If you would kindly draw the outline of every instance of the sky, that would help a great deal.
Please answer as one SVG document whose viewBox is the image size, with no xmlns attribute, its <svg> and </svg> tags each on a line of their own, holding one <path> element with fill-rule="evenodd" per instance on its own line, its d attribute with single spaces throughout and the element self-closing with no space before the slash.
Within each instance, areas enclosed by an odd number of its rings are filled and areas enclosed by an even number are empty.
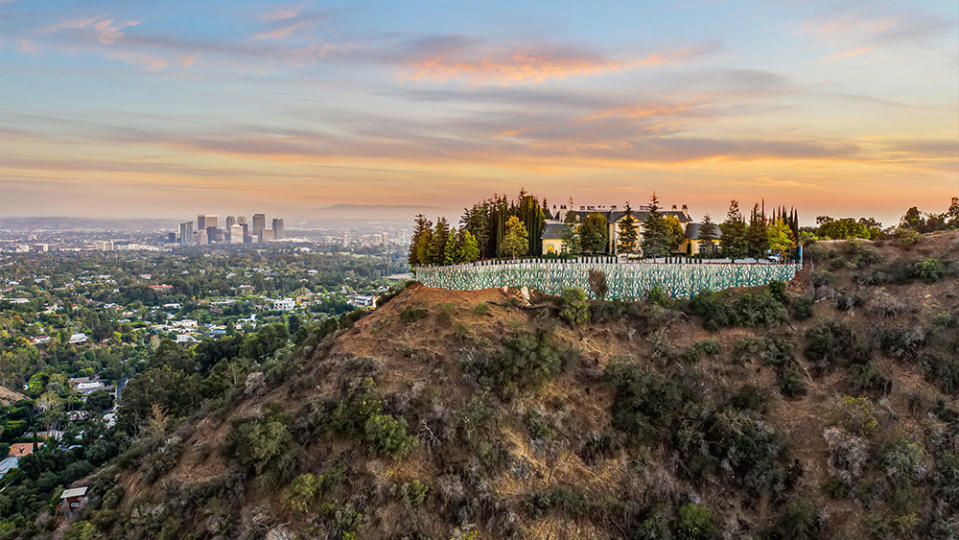
<svg viewBox="0 0 959 540">
<path fill-rule="evenodd" d="M 896 2 L 776 1 L 607 2 L 418 0 L 414 2 L 96 1 L 0 0 L 0 214 L 7 216 L 152 217 L 187 218 L 201 212 L 241 215 L 264 211 L 293 218 L 321 217 L 323 207 L 335 204 L 406 205 L 458 209 L 494 193 L 515 193 L 522 187 L 557 204 L 644 204 L 654 190 L 665 204 L 687 204 L 695 219 L 706 213 L 721 219 L 730 199 L 798 207 L 805 223 L 819 215 L 874 216 L 891 225 L 910 205 L 941 213 L 959 192 L 959 4 L 953 0 Z"/>
</svg>

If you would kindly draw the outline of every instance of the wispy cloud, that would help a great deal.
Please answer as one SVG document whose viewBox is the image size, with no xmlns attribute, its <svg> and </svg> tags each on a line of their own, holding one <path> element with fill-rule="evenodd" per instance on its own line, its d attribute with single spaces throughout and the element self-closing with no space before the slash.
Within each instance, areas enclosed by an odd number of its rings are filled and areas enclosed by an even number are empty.
<svg viewBox="0 0 959 540">
<path fill-rule="evenodd" d="M 831 61 L 868 54 L 880 48 L 919 40 L 942 33 L 956 26 L 956 19 L 949 20 L 919 12 L 907 11 L 892 13 L 883 13 L 878 9 L 871 9 L 867 12 L 845 10 L 838 13 L 832 13 L 805 21 L 800 28 L 800 33 L 809 34 L 826 43 L 845 47 L 824 57 L 823 61 Z"/>
<path fill-rule="evenodd" d="M 461 36 L 443 36 L 416 42 L 409 50 L 409 57 L 405 62 L 409 79 L 443 81 L 460 78 L 474 84 L 500 84 L 541 83 L 548 80 L 584 76 L 592 76 L 644 67 L 681 63 L 716 50 L 721 46 L 718 42 L 708 42 L 694 47 L 650 53 L 637 58 L 615 59 L 597 51 L 571 46 L 508 47 L 485 45 Z"/>
<path fill-rule="evenodd" d="M 266 13 L 262 18 L 267 23 L 263 29 L 253 34 L 252 38 L 256 41 L 286 39 L 296 33 L 323 23 L 329 19 L 329 15 L 325 13 L 306 12 L 299 8 L 280 8 Z"/>
</svg>

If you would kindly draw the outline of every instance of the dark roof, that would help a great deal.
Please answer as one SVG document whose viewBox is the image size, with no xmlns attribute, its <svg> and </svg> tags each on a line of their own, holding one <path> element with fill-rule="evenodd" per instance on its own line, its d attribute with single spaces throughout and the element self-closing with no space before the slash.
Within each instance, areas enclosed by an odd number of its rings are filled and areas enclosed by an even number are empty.
<svg viewBox="0 0 959 540">
<path fill-rule="evenodd" d="M 544 227 L 543 231 L 541 235 L 541 239 L 561 239 L 563 230 L 565 226 L 563 223 L 546 223 Z"/>
<path fill-rule="evenodd" d="M 701 223 L 690 223 L 686 225 L 686 239 L 699 239 L 700 235 Z M 714 225 L 716 239 L 721 237 L 722 233 L 719 227 L 715 223 Z"/>
<path fill-rule="evenodd" d="M 625 211 L 614 211 L 606 210 L 604 211 L 570 211 L 569 214 L 578 215 L 581 221 L 588 215 L 596 213 L 603 215 L 607 219 L 608 223 L 613 223 L 617 222 L 625 216 Z M 667 210 L 659 212 L 664 216 L 674 216 L 678 218 L 681 223 L 688 223 L 692 221 L 690 217 L 682 211 L 676 210 Z M 642 223 L 648 218 L 648 211 L 633 211 L 633 218 Z"/>
</svg>

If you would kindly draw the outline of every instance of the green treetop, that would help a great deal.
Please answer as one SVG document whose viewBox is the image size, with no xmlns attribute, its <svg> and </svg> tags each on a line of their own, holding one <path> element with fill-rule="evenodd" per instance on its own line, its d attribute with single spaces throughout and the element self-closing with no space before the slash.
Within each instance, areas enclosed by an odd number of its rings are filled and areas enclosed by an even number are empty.
<svg viewBox="0 0 959 540">
<path fill-rule="evenodd" d="M 501 248 L 504 255 L 514 257 L 525 255 L 528 251 L 528 232 L 519 218 L 515 216 L 511 216 L 506 223 L 506 231 Z"/>
</svg>

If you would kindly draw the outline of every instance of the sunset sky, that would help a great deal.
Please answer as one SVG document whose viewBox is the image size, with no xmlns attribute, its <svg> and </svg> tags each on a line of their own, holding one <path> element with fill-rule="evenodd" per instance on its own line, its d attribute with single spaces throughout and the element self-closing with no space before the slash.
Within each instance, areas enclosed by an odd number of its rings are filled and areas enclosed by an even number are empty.
<svg viewBox="0 0 959 540">
<path fill-rule="evenodd" d="M 940 213 L 959 192 L 959 6 L 954 0 L 895 2 L 778 1 L 604 2 L 430 1 L 318 3 L 0 0 L 0 215 L 9 216 L 191 217 L 199 212 L 317 217 L 316 209 L 336 203 L 461 207 L 492 192 L 514 192 L 521 186 L 554 202 L 642 204 L 654 189 L 665 203 L 688 204 L 697 220 L 705 211 L 721 219 L 730 198 L 799 206 L 806 223 L 818 215 L 873 215 L 890 225 L 909 205 Z"/>
</svg>

